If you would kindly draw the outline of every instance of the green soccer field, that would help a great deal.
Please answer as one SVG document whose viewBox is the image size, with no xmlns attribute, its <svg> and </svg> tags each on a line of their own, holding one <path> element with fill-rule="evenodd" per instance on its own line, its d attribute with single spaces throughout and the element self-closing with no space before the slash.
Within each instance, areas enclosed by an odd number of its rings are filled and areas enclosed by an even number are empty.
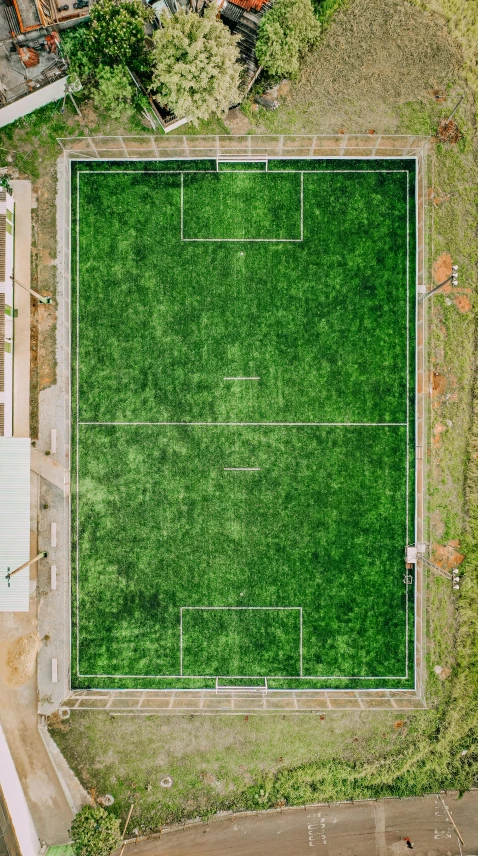
<svg viewBox="0 0 478 856">
<path fill-rule="evenodd" d="M 416 249 L 415 160 L 281 159 L 245 164 L 202 161 L 77 161 L 72 163 L 72 626 L 72 687 L 77 688 L 213 688 L 217 686 L 267 686 L 271 689 L 347 688 L 400 689 L 414 687 L 414 579 L 405 575 L 404 548 L 415 541 L 415 351 Z"/>
</svg>

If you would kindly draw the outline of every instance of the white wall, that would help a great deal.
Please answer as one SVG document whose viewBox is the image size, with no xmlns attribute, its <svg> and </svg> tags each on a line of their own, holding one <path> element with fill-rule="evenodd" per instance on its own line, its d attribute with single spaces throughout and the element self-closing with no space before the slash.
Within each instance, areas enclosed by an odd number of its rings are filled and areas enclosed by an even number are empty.
<svg viewBox="0 0 478 856">
<path fill-rule="evenodd" d="M 0 108 L 0 128 L 31 112 L 47 104 L 64 96 L 65 86 L 67 78 L 65 76 L 29 94 L 24 96 L 12 103 Z"/>
<path fill-rule="evenodd" d="M 37 856 L 40 852 L 40 844 L 18 775 L 14 765 L 6 739 L 0 725 L 0 783 L 22 856 Z"/>
<path fill-rule="evenodd" d="M 7 229 L 5 236 L 6 249 L 5 280 L 0 282 L 0 293 L 4 293 L 6 307 L 10 307 L 10 314 L 5 311 L 5 341 L 10 344 L 11 350 L 4 353 L 4 391 L 0 393 L 0 403 L 4 403 L 4 437 L 11 437 L 13 429 L 13 332 L 14 328 L 13 321 L 13 283 L 11 277 L 13 273 L 14 239 Z M 6 192 L 6 202 L 0 202 L 0 214 L 5 216 L 7 209 L 12 215 L 14 212 L 14 202 L 12 197 Z M 9 225 L 13 230 L 13 224 L 11 220 Z"/>
</svg>

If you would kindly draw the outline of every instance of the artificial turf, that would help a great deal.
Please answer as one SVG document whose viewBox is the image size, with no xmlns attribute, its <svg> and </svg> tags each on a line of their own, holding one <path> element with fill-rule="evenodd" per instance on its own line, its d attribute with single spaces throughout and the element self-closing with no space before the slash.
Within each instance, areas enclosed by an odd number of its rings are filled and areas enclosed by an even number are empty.
<svg viewBox="0 0 478 856">
<path fill-rule="evenodd" d="M 268 677 L 270 687 L 413 687 L 413 594 L 403 582 L 405 543 L 413 541 L 414 297 L 415 255 L 414 160 L 322 161 L 269 161 L 268 170 L 216 172 L 216 162 L 75 163 L 72 170 L 73 376 L 74 462 L 80 488 L 73 502 L 73 687 L 214 686 L 216 676 Z M 260 378 L 251 382 L 225 379 L 243 376 Z M 231 472 L 230 467 L 258 468 Z"/>
</svg>

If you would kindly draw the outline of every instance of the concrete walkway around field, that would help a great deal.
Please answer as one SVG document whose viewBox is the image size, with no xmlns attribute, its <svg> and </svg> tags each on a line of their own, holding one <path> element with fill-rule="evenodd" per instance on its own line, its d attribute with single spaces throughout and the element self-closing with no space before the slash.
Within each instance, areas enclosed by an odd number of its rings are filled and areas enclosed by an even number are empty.
<svg viewBox="0 0 478 856">
<path fill-rule="evenodd" d="M 186 826 L 184 830 L 169 832 L 156 839 L 126 845 L 123 856 L 232 856 L 311 856 L 315 853 L 334 856 L 404 856 L 409 853 L 419 856 L 475 856 L 478 852 L 478 790 L 466 794 L 460 801 L 456 792 L 435 796 L 400 800 L 396 799 L 316 806 L 250 815 L 238 815 L 204 824 Z M 441 799 L 452 815 L 465 843 L 461 846 Z M 409 850 L 405 840 L 409 836 L 414 850 Z"/>
<path fill-rule="evenodd" d="M 32 199 L 31 182 L 23 180 L 11 180 L 15 204 L 15 236 L 14 277 L 26 287 L 14 284 L 14 306 L 18 313 L 14 321 L 14 386 L 13 431 L 15 437 L 30 438 L 30 293 L 25 289 L 30 288 L 31 266 L 30 262 L 32 225 L 31 208 Z"/>
</svg>

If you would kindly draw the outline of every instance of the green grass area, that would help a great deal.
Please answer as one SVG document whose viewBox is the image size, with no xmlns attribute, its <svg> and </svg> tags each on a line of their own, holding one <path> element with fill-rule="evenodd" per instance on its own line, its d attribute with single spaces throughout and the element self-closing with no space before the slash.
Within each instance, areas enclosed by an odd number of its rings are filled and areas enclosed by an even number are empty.
<svg viewBox="0 0 478 856">
<path fill-rule="evenodd" d="M 371 171 L 369 163 L 345 161 L 341 167 L 362 169 L 361 174 L 331 173 L 330 161 L 300 161 L 297 168 L 317 168 L 317 172 L 304 175 L 304 242 L 184 242 L 180 240 L 181 174 L 166 175 L 146 164 L 147 173 L 121 175 L 94 171 L 92 165 L 79 167 L 80 332 L 79 341 L 80 421 L 210 421 L 401 422 L 406 420 L 407 256 L 407 199 L 411 224 L 415 220 L 413 179 L 407 184 L 402 162 L 378 162 L 389 173 Z M 218 181 L 231 176 L 209 174 L 210 212 L 214 209 Z M 260 376 L 260 384 L 246 385 L 223 381 L 227 376 Z M 409 232 L 410 283 L 414 274 L 414 229 Z M 410 323 L 410 346 L 412 350 L 414 324 Z M 202 168 L 214 169 L 212 162 L 201 162 Z M 73 210 L 76 218 L 76 177 Z M 254 174 L 253 181 L 270 177 Z M 294 197 L 292 220 L 297 209 Z"/>
<path fill-rule="evenodd" d="M 76 164 L 73 168 L 73 227 L 78 216 L 75 298 L 78 391 L 74 390 L 78 479 L 73 533 L 78 575 L 74 613 L 76 686 L 214 687 L 216 677 L 268 678 L 270 688 L 413 686 L 413 601 L 403 580 L 403 549 L 413 528 L 414 287 L 414 162 L 395 161 L 272 161 L 268 172 L 216 173 L 214 162 L 192 162 L 139 165 Z M 198 236 L 215 230 L 216 240 L 181 240 L 181 215 Z M 302 240 L 267 240 L 296 228 L 299 206 Z M 228 240 L 248 228 L 256 240 Z"/>
</svg>

